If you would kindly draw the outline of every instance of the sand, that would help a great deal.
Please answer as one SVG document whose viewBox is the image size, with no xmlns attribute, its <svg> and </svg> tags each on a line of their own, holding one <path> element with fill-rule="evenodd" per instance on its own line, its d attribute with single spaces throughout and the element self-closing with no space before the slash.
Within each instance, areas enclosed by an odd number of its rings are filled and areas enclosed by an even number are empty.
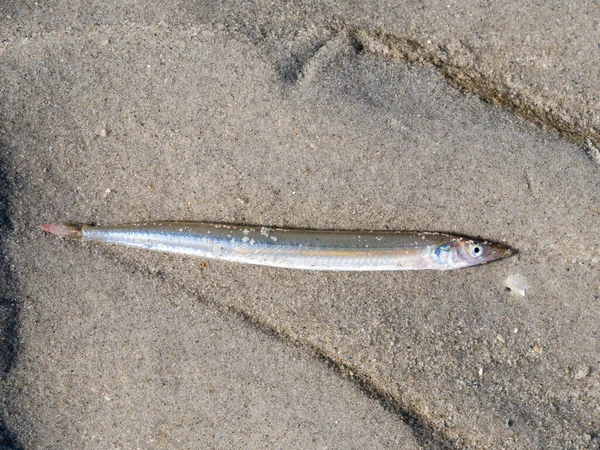
<svg viewBox="0 0 600 450">
<path fill-rule="evenodd" d="M 137 4 L 5 3 L 0 8 L 1 271 L 2 377 L 3 410 L 0 424 L 5 448 L 595 448 L 600 444 L 599 302 L 600 296 L 599 167 L 594 158 L 598 128 L 598 50 L 590 10 L 574 4 L 522 8 L 514 1 L 505 7 L 450 3 L 442 5 L 317 3 L 289 3 Z M 65 241 L 41 233 L 38 223 L 68 221 L 104 224 L 145 220 L 195 220 L 309 228 L 433 230 L 478 236 L 509 244 L 520 252 L 509 260 L 453 272 L 321 273 L 248 266 Z M 510 276 L 526 281 L 525 295 L 505 287 Z"/>
</svg>

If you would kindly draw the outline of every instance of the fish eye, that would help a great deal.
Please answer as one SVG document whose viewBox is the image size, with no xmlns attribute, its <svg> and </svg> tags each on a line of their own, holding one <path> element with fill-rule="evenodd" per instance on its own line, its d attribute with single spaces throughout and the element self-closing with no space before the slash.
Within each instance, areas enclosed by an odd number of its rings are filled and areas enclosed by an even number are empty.
<svg viewBox="0 0 600 450">
<path fill-rule="evenodd" d="M 469 247 L 469 254 L 473 257 L 479 257 L 481 256 L 483 252 L 483 248 L 481 244 L 476 243 L 472 243 Z"/>
</svg>

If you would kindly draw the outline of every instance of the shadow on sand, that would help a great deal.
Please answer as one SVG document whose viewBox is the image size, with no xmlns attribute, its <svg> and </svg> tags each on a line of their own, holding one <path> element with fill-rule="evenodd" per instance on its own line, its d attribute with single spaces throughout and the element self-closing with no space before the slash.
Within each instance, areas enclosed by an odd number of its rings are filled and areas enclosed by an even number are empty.
<svg viewBox="0 0 600 450">
<path fill-rule="evenodd" d="M 18 324 L 17 285 L 6 249 L 6 237 L 12 232 L 13 227 L 10 215 L 10 206 L 14 183 L 13 177 L 8 174 L 6 157 L 8 150 L 5 144 L 0 142 L 0 376 L 5 379 L 14 365 L 16 358 L 18 346 Z M 15 436 L 7 427 L 2 413 L 0 411 L 0 450 L 17 449 L 22 449 Z"/>
</svg>

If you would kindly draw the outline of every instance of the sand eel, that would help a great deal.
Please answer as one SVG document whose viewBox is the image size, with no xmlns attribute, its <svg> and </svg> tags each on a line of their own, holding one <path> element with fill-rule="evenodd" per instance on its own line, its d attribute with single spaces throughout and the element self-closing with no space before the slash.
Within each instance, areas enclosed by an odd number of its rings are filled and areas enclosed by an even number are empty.
<svg viewBox="0 0 600 450">
<path fill-rule="evenodd" d="M 103 242 L 158 251 L 196 256 L 203 258 L 294 269 L 340 271 L 440 270 L 451 270 L 483 264 L 510 256 L 515 252 L 506 246 L 456 235 L 432 232 L 394 231 L 341 231 L 288 229 L 191 222 L 149 222 L 106 226 L 62 224 L 43 224 L 40 229 L 64 238 Z"/>
</svg>

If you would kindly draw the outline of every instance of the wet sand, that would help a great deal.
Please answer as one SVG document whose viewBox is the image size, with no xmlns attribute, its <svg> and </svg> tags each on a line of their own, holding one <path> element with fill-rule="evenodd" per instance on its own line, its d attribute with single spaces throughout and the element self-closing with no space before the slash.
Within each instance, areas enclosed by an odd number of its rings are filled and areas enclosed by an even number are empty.
<svg viewBox="0 0 600 450">
<path fill-rule="evenodd" d="M 452 4 L 450 8 L 345 4 L 300 2 L 240 6 L 223 2 L 204 7 L 180 1 L 177 8 L 128 4 L 108 8 L 101 3 L 24 6 L 9 2 L 2 6 L 0 59 L 1 229 L 3 413 L 1 426 L 5 448 L 597 448 L 600 384 L 598 335 L 600 283 L 598 164 L 594 161 L 598 90 L 593 80 L 600 51 L 590 43 L 584 9 L 565 19 L 564 10 L 522 10 L 515 4 L 504 12 Z M 309 228 L 427 230 L 479 236 L 510 245 L 520 252 L 508 260 L 454 272 L 320 273 L 247 266 L 60 240 L 39 231 L 39 223 L 67 221 L 104 224 L 146 220 L 192 220 Z M 506 288 L 505 280 L 517 273 L 529 283 L 524 297 Z M 487 87 L 501 85 L 508 97 L 500 102 Z M 559 17 L 572 26 L 557 29 Z M 553 29 L 551 40 L 539 30 Z"/>
</svg>

